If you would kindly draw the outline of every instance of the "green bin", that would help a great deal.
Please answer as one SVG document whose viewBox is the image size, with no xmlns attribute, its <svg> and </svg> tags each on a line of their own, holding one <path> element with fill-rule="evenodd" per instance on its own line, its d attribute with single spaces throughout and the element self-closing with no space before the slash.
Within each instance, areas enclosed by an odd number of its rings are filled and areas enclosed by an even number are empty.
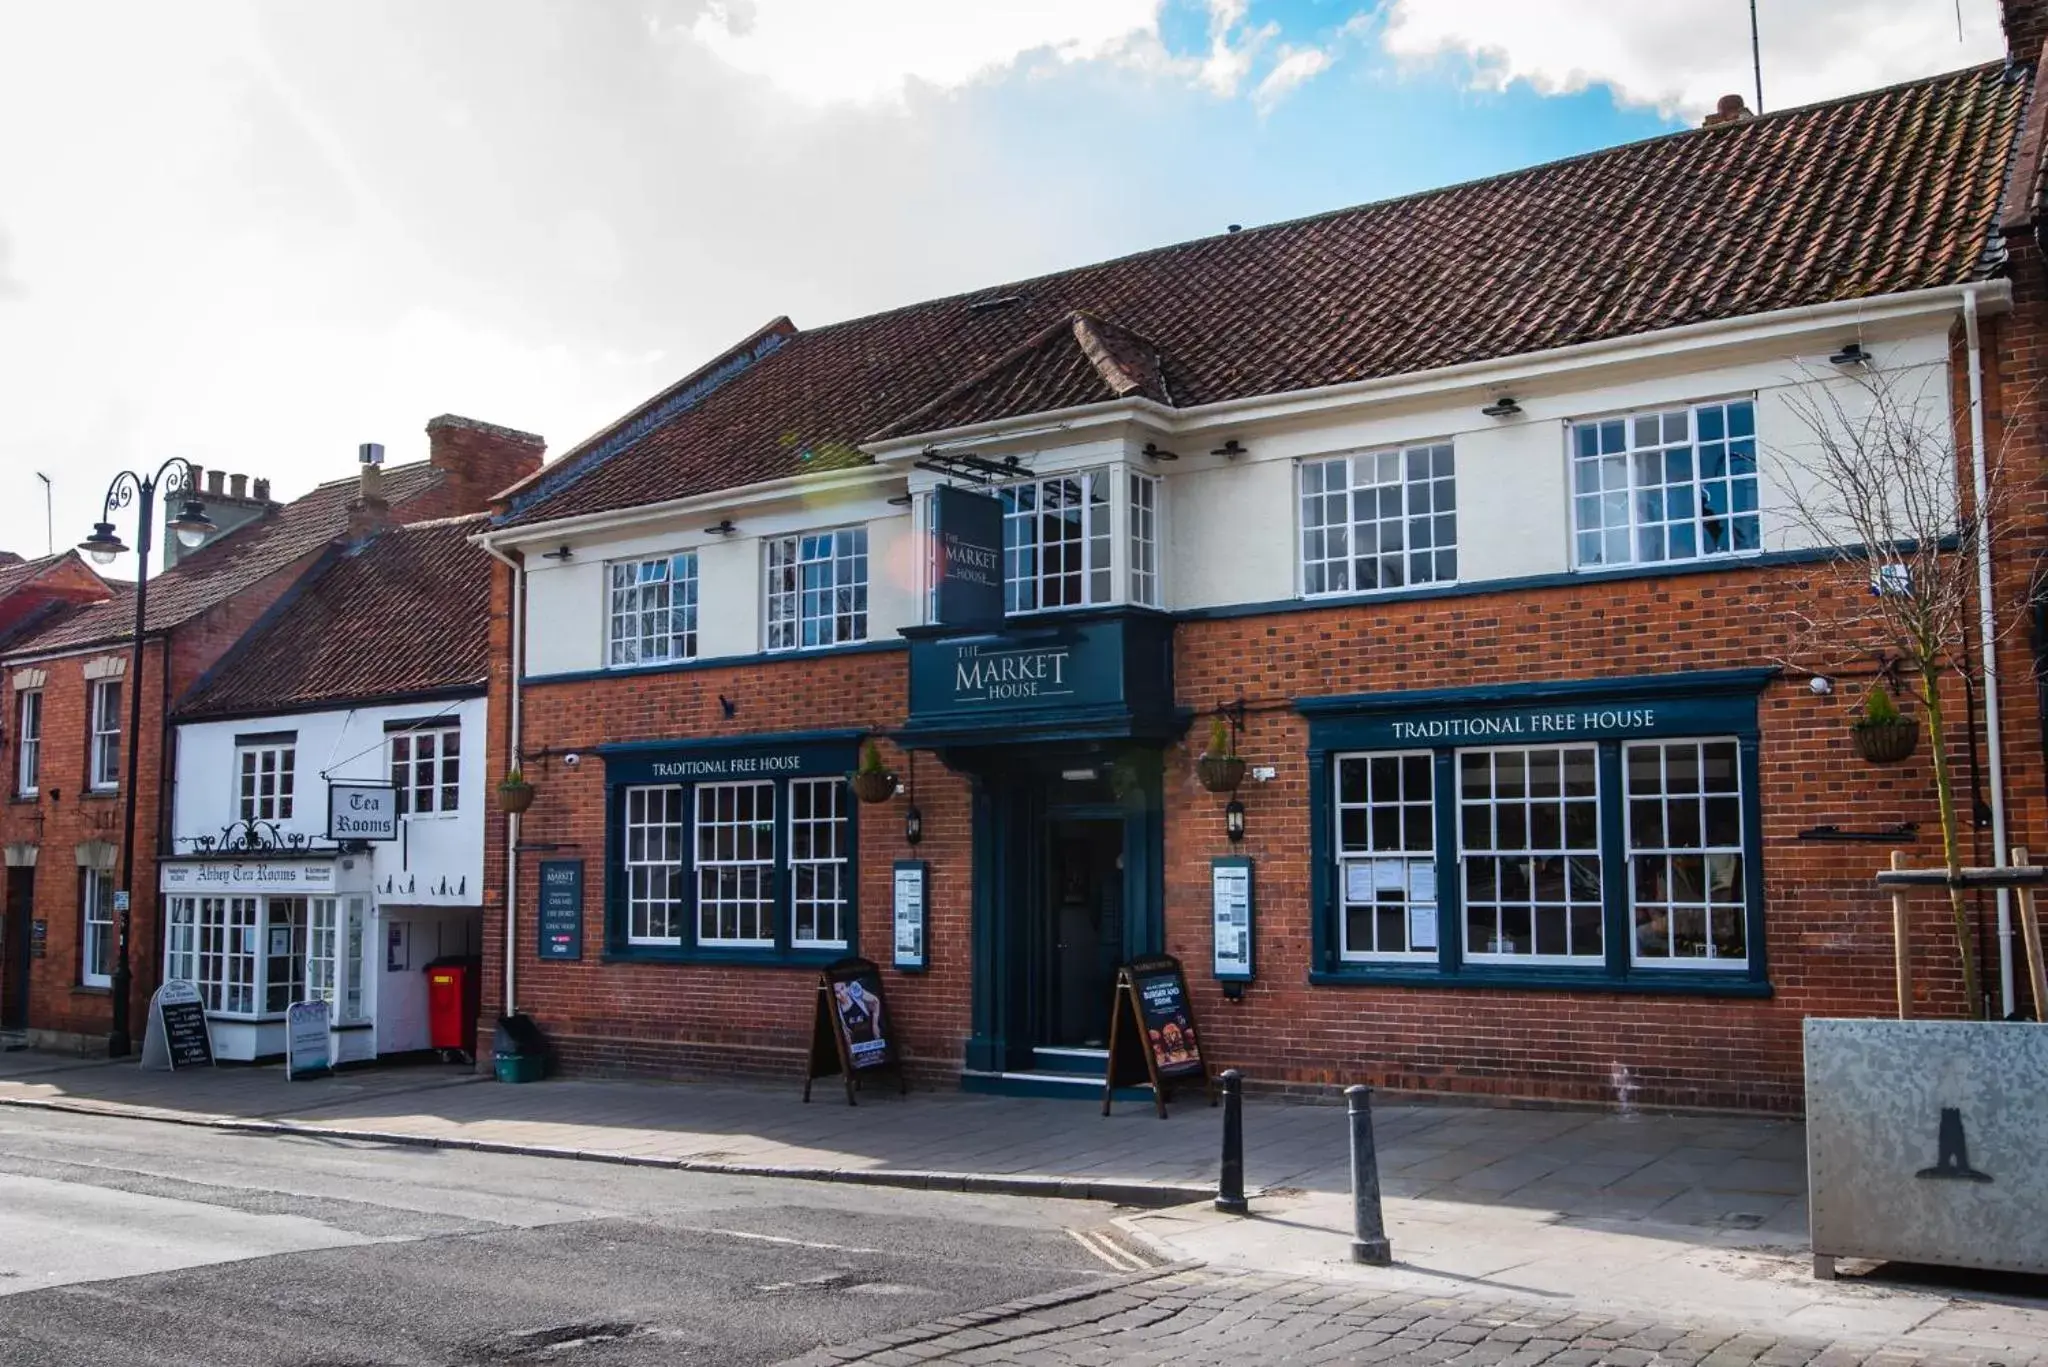
<svg viewBox="0 0 2048 1367">
<path fill-rule="evenodd" d="M 541 1080 L 544 1073 L 545 1058 L 539 1055 L 524 1055 L 494 1054 L 496 1080 L 502 1083 L 527 1083 Z"/>
</svg>

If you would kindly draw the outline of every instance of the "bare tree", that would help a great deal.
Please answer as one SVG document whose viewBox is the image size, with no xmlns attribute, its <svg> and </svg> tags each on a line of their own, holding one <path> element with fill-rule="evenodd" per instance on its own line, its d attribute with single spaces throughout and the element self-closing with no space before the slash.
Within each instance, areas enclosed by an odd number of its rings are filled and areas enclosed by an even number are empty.
<svg viewBox="0 0 2048 1367">
<path fill-rule="evenodd" d="M 1945 367 L 1912 374 L 1867 369 L 1844 376 L 1809 376 L 1788 401 L 1808 438 L 1801 446 L 1774 451 L 1785 465 L 1779 477 L 1780 513 L 1812 544 L 1832 550 L 1833 583 L 1793 613 L 1792 659 L 1829 674 L 1854 661 L 1881 660 L 1918 703 L 1930 747 L 1951 910 L 1964 988 L 1972 1015 L 1982 1014 L 1974 925 L 1955 877 L 1962 869 L 1962 833 L 1947 743 L 1951 721 L 1942 686 L 1948 674 L 1968 672 L 1969 621 L 1978 608 L 1978 549 L 1998 528 L 2003 499 L 2000 452 L 1987 452 L 1983 495 L 1979 496 L 1938 387 L 1948 383 Z"/>
</svg>

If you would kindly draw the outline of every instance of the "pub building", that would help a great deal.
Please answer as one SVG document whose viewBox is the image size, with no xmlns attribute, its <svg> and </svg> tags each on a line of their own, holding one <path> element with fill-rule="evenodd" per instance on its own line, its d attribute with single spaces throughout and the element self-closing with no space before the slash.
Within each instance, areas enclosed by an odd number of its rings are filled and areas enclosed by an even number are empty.
<svg viewBox="0 0 2048 1367">
<path fill-rule="evenodd" d="M 2007 351 L 2039 305 L 2039 256 L 2001 196 L 2031 89 L 2031 70 L 1999 63 L 1810 108 L 1749 117 L 1412 198 L 1228 234 L 809 330 L 778 319 L 505 494 L 483 542 L 505 563 L 494 591 L 494 771 L 521 765 L 536 800 L 493 832 L 486 1010 L 528 1013 L 569 1070 L 801 1078 L 819 968 L 853 954 L 881 964 L 890 1028 L 921 1085 L 1098 1096 L 1117 965 L 1164 951 L 1184 961 L 1204 1055 L 1265 1087 L 1391 1086 L 1539 1098 L 1797 1110 L 1804 1016 L 1892 1013 L 1890 919 L 1870 882 L 1893 840 L 1921 864 L 1939 858 L 1928 756 L 1878 768 L 1851 753 L 1848 717 L 1877 678 L 1874 663 L 1825 679 L 1786 665 L 1791 627 L 1836 555 L 1789 516 L 1787 491 L 1812 489 L 1804 413 L 1890 386 L 1930 437 L 1969 452 L 1968 392 L 1981 385 L 1996 437 L 2037 399 Z M 2008 687 L 2002 750 L 1979 791 L 2019 844 L 2040 843 L 2040 729 L 2032 697 Z M 1916 915 L 1924 1014 L 1961 1012 L 1952 944 L 1933 906 Z M 2023 610 L 2030 527 L 1999 542 L 2000 614 Z M 1212 792 L 1201 758 L 1218 726 L 1243 781 Z M 852 781 L 870 741 L 892 780 L 859 802 Z M 2023 633 L 2004 634 L 2007 678 L 2028 677 Z M 1987 983 L 2001 984 L 1998 937 L 1986 937 Z M 544 869 L 575 889 L 539 902 Z"/>
</svg>

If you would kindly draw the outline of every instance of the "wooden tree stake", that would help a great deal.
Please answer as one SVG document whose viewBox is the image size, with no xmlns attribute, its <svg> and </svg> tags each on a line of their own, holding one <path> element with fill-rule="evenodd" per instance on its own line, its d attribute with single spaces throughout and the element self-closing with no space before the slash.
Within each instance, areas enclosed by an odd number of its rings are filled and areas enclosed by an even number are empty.
<svg viewBox="0 0 2048 1367">
<path fill-rule="evenodd" d="M 1896 989 L 1899 1019 L 1908 1019 L 1911 1013 L 1910 960 L 1907 902 L 1907 888 L 1895 888 L 1891 895 L 1894 939 Z M 1891 868 L 1895 871 L 1907 868 L 1907 858 L 1904 852 L 1895 850 L 1891 856 Z"/>
<path fill-rule="evenodd" d="M 2042 937 L 2036 910 L 2034 888 L 2023 885 L 2016 888 L 2036 1021 L 2048 1019 L 2048 964 L 2044 964 Z M 2015 866 L 2026 866 L 2030 863 L 2027 850 L 2022 847 L 2014 849 L 2012 856 Z"/>
</svg>

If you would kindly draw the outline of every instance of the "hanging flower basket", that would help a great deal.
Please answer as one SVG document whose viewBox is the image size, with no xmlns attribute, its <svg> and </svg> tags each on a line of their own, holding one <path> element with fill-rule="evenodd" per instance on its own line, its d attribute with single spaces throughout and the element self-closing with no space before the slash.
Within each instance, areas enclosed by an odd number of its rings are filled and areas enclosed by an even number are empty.
<svg viewBox="0 0 2048 1367">
<path fill-rule="evenodd" d="M 524 813 L 531 805 L 535 795 L 535 788 L 524 780 L 516 781 L 508 780 L 500 784 L 498 791 L 501 809 L 508 814 Z"/>
<path fill-rule="evenodd" d="M 1919 723 L 1914 718 L 1898 717 L 1892 719 L 1859 721 L 1851 725 L 1852 741 L 1857 752 L 1866 761 L 1876 764 L 1888 764 L 1903 761 L 1916 751 L 1920 733 Z"/>
<path fill-rule="evenodd" d="M 1204 754 L 1197 759 L 1197 775 L 1204 788 L 1213 793 L 1235 792 L 1242 783 L 1246 768 L 1245 761 L 1237 755 Z"/>
<path fill-rule="evenodd" d="M 855 797 L 864 804 L 876 804 L 888 801 L 895 795 L 896 777 L 892 772 L 873 770 L 860 770 L 851 775 L 850 784 Z"/>
</svg>

